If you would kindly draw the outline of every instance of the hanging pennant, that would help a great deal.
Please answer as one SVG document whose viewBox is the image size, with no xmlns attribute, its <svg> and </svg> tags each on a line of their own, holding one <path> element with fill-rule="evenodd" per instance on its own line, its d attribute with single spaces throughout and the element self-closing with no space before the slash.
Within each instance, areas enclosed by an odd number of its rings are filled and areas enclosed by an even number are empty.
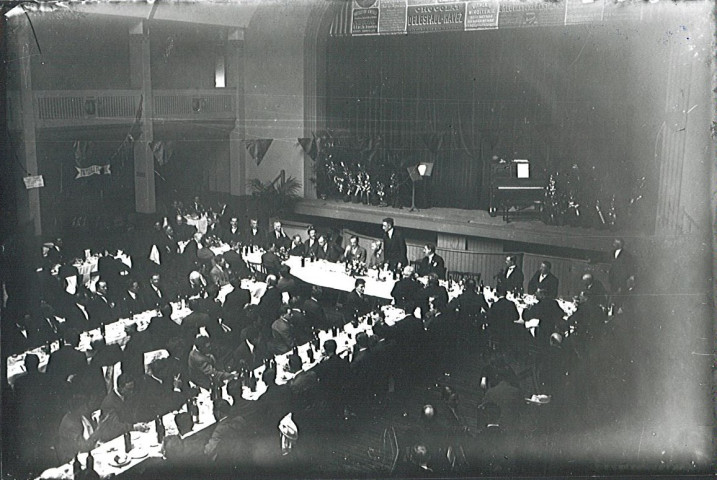
<svg viewBox="0 0 717 480">
<path fill-rule="evenodd" d="M 273 139 L 254 139 L 250 140 L 244 140 L 247 149 L 252 158 L 256 161 L 257 167 L 261 162 L 265 154 L 273 141 Z"/>
<path fill-rule="evenodd" d="M 311 159 L 315 161 L 318 153 L 317 142 L 315 138 L 297 138 L 298 142 L 301 146 L 305 153 L 310 156 Z"/>
</svg>

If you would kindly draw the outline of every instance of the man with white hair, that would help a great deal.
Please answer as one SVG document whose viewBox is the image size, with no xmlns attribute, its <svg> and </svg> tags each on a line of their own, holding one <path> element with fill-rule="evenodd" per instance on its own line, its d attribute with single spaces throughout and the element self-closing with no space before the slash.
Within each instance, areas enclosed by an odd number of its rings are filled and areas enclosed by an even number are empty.
<svg viewBox="0 0 717 480">
<path fill-rule="evenodd" d="M 277 250 L 281 250 L 283 248 L 288 250 L 291 244 L 291 241 L 287 235 L 283 230 L 282 223 L 281 221 L 275 221 L 273 224 L 273 229 L 267 236 L 266 245 L 275 244 Z"/>
<path fill-rule="evenodd" d="M 414 278 L 414 269 L 410 266 L 403 268 L 402 277 L 394 286 L 392 290 L 391 295 L 394 300 L 394 304 L 399 308 L 401 308 L 407 311 L 413 311 L 420 299 L 423 288 L 421 283 Z"/>
</svg>

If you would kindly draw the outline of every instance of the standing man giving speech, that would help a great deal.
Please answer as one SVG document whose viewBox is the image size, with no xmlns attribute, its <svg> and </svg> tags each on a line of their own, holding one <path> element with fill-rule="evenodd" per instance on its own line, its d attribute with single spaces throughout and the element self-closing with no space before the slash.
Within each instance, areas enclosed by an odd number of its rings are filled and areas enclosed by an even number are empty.
<svg viewBox="0 0 717 480">
<path fill-rule="evenodd" d="M 397 267 L 398 263 L 405 267 L 408 263 L 407 256 L 407 248 L 405 240 L 402 234 L 394 228 L 394 221 L 391 217 L 383 219 L 382 228 L 384 232 L 383 238 L 384 248 L 384 260 L 389 264 L 389 268 L 393 269 Z"/>
</svg>

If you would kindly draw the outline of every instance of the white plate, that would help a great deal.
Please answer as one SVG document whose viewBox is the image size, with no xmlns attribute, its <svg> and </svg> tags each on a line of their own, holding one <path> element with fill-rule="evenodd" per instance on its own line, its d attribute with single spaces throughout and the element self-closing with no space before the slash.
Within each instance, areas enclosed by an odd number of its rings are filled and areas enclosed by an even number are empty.
<svg viewBox="0 0 717 480">
<path fill-rule="evenodd" d="M 148 456 L 149 452 L 145 451 L 135 451 L 137 452 L 132 452 L 131 455 L 130 455 L 132 459 L 142 459 Z"/>
<path fill-rule="evenodd" d="M 126 461 L 121 463 L 117 462 L 113 459 L 108 462 L 110 465 L 116 468 L 121 468 L 127 466 L 131 461 L 131 459 L 127 457 Z"/>
</svg>

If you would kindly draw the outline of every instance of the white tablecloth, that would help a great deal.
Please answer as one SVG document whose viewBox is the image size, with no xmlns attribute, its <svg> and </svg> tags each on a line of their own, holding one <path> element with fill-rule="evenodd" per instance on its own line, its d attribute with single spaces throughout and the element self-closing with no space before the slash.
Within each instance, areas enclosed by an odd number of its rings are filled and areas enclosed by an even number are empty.
<svg viewBox="0 0 717 480">
<path fill-rule="evenodd" d="M 158 442 L 154 423 L 150 421 L 148 432 L 131 432 L 133 447 L 128 456 L 129 463 L 121 465 L 114 464 L 114 458 L 118 455 L 124 454 L 124 442 L 121 436 L 99 446 L 92 451 L 95 462 L 95 469 L 101 477 L 120 474 L 142 462 L 145 458 L 161 457 L 161 446 Z M 366 332 L 372 335 L 373 317 L 370 322 L 367 315 L 354 327 L 350 322 L 334 336 L 330 331 L 319 331 L 320 346 L 327 340 L 332 339 L 336 341 L 338 354 L 349 359 L 356 344 L 357 333 Z M 197 398 L 199 410 L 199 420 L 194 426 L 190 435 L 195 434 L 214 424 L 213 410 L 209 392 L 202 388 Z M 303 362 L 302 371 L 308 371 L 321 361 L 321 354 L 310 342 L 298 347 L 298 353 Z M 262 365 L 253 371 L 258 383 L 253 391 L 244 386 L 241 397 L 251 401 L 258 400 L 268 389 L 262 378 L 266 366 Z M 290 352 L 275 357 L 277 369 L 276 382 L 279 385 L 285 384 L 298 375 L 287 371 Z M 58 467 L 45 470 L 39 478 L 44 479 L 72 479 L 72 470 L 71 461 Z M 163 415 L 163 421 L 167 435 L 176 434 L 177 430 L 174 418 L 175 413 L 187 412 L 185 404 L 180 410 Z M 391 306 L 384 307 L 387 324 L 394 324 L 406 316 L 404 312 Z M 228 402 L 233 400 L 227 393 L 225 384 L 222 389 L 222 395 Z M 78 457 L 83 466 L 86 462 L 87 454 L 80 454 Z M 310 361 L 308 353 L 310 349 L 314 351 L 314 360 Z"/>
</svg>

